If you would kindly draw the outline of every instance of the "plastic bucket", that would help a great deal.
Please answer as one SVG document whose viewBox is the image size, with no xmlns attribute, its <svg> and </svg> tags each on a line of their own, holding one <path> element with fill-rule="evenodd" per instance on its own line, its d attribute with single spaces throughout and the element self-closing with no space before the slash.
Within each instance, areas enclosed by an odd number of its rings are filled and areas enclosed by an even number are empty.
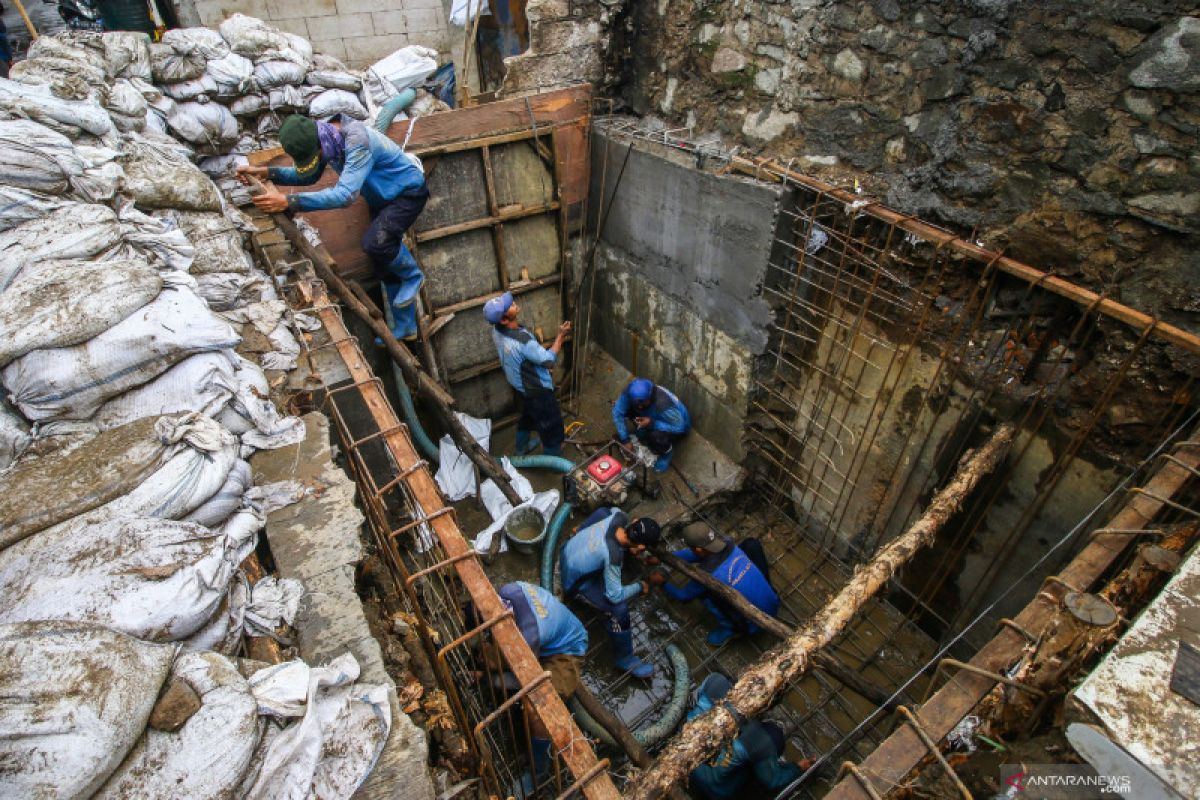
<svg viewBox="0 0 1200 800">
<path fill-rule="evenodd" d="M 504 524 L 504 533 L 509 543 L 516 551 L 529 554 L 537 553 L 546 534 L 546 520 L 539 511 L 531 506 L 527 506 L 516 510 L 509 515 Z"/>
</svg>

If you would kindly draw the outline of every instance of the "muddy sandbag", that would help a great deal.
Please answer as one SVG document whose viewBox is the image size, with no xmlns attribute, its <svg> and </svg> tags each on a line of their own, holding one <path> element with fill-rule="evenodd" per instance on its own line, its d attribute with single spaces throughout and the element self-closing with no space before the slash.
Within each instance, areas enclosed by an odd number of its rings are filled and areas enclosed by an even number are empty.
<svg viewBox="0 0 1200 800">
<path fill-rule="evenodd" d="M 250 465 L 247 461 L 239 459 L 230 471 L 220 489 L 202 505 L 182 519 L 211 528 L 215 528 L 228 520 L 230 516 L 242 506 L 246 492 L 253 486 L 253 477 Z"/>
<path fill-rule="evenodd" d="M 23 118 L 39 122 L 68 135 L 77 135 L 82 132 L 101 137 L 113 131 L 113 124 L 107 112 L 97 104 L 86 101 L 65 100 L 54 96 L 47 86 L 28 86 L 0 77 L 0 114 L 5 118 Z"/>
<path fill-rule="evenodd" d="M 163 287 L 157 269 L 139 259 L 110 261 L 43 261 L 29 265 L 0 296 L 0 367 L 35 349 L 64 347 L 83 343 L 104 332 L 153 300 Z"/>
<path fill-rule="evenodd" d="M 0 182 L 12 186 L 49 193 L 62 194 L 70 188 L 71 179 L 84 173 L 84 163 L 78 156 L 70 139 L 38 123 L 23 119 L 19 120 L 0 121 Z"/>
<path fill-rule="evenodd" d="M 241 232 L 223 213 L 203 211 L 179 211 L 174 214 L 180 228 L 196 248 L 196 257 L 188 271 L 194 274 L 217 273 L 246 273 L 254 266 L 245 249 Z"/>
<path fill-rule="evenodd" d="M 217 317 L 192 290 L 184 286 L 166 286 L 155 300 L 103 333 L 81 345 L 32 351 L 3 368 L 2 379 L 13 403 L 27 419 L 37 421 L 55 419 L 88 419 L 107 400 L 155 378 L 174 364 L 193 354 L 234 348 L 241 341 L 229 324 Z"/>
<path fill-rule="evenodd" d="M 203 56 L 194 50 L 187 52 L 180 52 L 169 44 L 160 42 L 150 44 L 150 61 L 153 79 L 156 84 L 164 84 L 179 83 L 197 79 L 204 73 L 207 61 Z"/>
<path fill-rule="evenodd" d="M 250 593 L 249 585 L 243 573 L 239 570 L 235 574 L 228 593 L 207 623 L 197 632 L 180 643 L 182 650 L 186 652 L 214 652 L 229 656 L 233 656 L 240 652 L 244 630 L 246 609 L 249 603 Z"/>
<path fill-rule="evenodd" d="M 221 58 L 230 53 L 230 47 L 218 31 L 203 27 L 175 28 L 162 34 L 162 42 L 170 46 L 180 53 L 197 53 L 207 61 Z"/>
<path fill-rule="evenodd" d="M 0 232 L 7 231 L 26 222 L 44 217 L 63 207 L 71 201 L 64 198 L 31 190 L 0 184 Z"/>
<path fill-rule="evenodd" d="M 231 112 L 236 116 L 253 116 L 259 113 L 268 106 L 269 98 L 262 94 L 248 94 L 240 97 L 233 101 L 230 107 Z"/>
<path fill-rule="evenodd" d="M 362 86 L 361 78 L 343 68 L 337 69 L 325 69 L 315 68 L 306 74 L 305 80 L 306 84 L 333 89 L 338 89 L 355 93 L 361 90 Z"/>
<path fill-rule="evenodd" d="M 260 89 L 267 90 L 285 85 L 296 85 L 304 82 L 306 71 L 305 66 L 288 60 L 269 60 L 260 62 L 255 65 L 253 75 L 255 82 Z"/>
<path fill-rule="evenodd" d="M 216 653 L 184 653 L 178 657 L 171 672 L 171 679 L 186 682 L 201 699 L 202 706 L 175 734 L 149 729 L 95 796 L 96 800 L 142 800 L 149 798 L 204 800 L 226 800 L 233 795 L 249 765 L 260 734 L 256 702 L 247 682 L 228 658 Z"/>
<path fill-rule="evenodd" d="M 88 46 L 81 40 L 74 40 L 70 37 L 58 36 L 43 36 L 31 42 L 26 55 L 27 59 L 44 58 L 57 58 L 69 62 L 79 62 L 104 71 L 106 65 L 102 49 L 98 50 Z M 102 47 L 100 42 L 94 42 Z"/>
<path fill-rule="evenodd" d="M 172 84 L 163 84 L 161 88 L 164 94 L 177 102 L 183 102 L 196 100 L 203 96 L 207 99 L 209 95 L 215 96 L 219 90 L 218 85 L 207 73 L 195 80 Z"/>
<path fill-rule="evenodd" d="M 249 273 L 227 272 L 213 272 L 194 275 L 197 285 L 197 292 L 208 304 L 211 309 L 217 312 L 224 312 L 257 299 L 261 289 L 261 279 Z"/>
<path fill-rule="evenodd" d="M 235 13 L 223 21 L 219 27 L 220 34 L 234 52 L 251 59 L 255 59 L 269 52 L 287 49 L 289 42 L 282 32 L 259 19 L 241 14 Z"/>
<path fill-rule="evenodd" d="M 225 96 L 237 95 L 247 91 L 252 87 L 252 80 L 254 73 L 254 65 L 252 61 L 236 53 L 230 52 L 222 58 L 209 60 L 206 69 L 205 76 L 215 82 L 219 88 L 218 91 Z"/>
<path fill-rule="evenodd" d="M 0 402 L 0 472 L 8 469 L 25 451 L 32 440 L 27 423 L 17 414 L 7 407 L 6 403 Z"/>
<path fill-rule="evenodd" d="M 195 412 L 214 418 L 239 390 L 237 355 L 230 350 L 211 353 L 203 353 L 188 357 L 148 383 L 117 396 L 100 407 L 91 420 L 101 430 L 116 427 L 145 416 Z"/>
<path fill-rule="evenodd" d="M 103 49 L 106 69 L 110 75 L 123 78 L 136 78 L 146 81 L 152 80 L 152 72 L 150 64 L 150 38 L 144 33 L 128 31 L 111 31 L 103 34 Z"/>
<path fill-rule="evenodd" d="M 239 134 L 238 126 L 235 118 L 228 108 L 218 103 L 183 102 L 178 104 L 167 120 L 169 127 L 182 138 L 194 145 L 205 145 L 213 149 L 226 148 L 236 142 Z"/>
<path fill-rule="evenodd" d="M 59 450 L 34 458 L 27 458 L 4 476 L 5 491 L 0 492 L 0 548 L 6 547 L 32 534 L 95 509 L 131 492 L 159 469 L 168 448 L 156 433 L 157 418 L 147 418 L 98 434 L 72 450 Z"/>
<path fill-rule="evenodd" d="M 139 211 L 130 201 L 122 204 L 118 212 L 125 248 L 168 270 L 187 271 L 195 260 L 196 248 L 171 215 L 151 216 Z M 111 257 L 116 257 L 117 251 L 110 251 Z"/>
<path fill-rule="evenodd" d="M 0 796 L 15 798 L 87 798 L 102 785 L 139 741 L 159 692 L 170 671 L 176 648 L 144 642 L 101 626 L 80 623 L 43 621 L 0 626 L 0 732 Z"/>
<path fill-rule="evenodd" d="M 105 107 L 113 114 L 133 118 L 144 118 L 148 105 L 147 101 L 142 92 L 127 79 L 119 79 L 112 84 Z"/>
<path fill-rule="evenodd" d="M 121 243 L 122 233 L 116 214 L 112 209 L 98 204 L 68 203 L 44 217 L 27 222 L 0 234 L 0 291 L 4 291 L 28 264 L 44 260 L 91 259 Z"/>
<path fill-rule="evenodd" d="M 282 415 L 271 399 L 268 382 L 262 368 L 238 355 L 237 390 L 216 418 L 225 429 L 241 437 L 242 443 L 259 449 L 277 449 L 303 441 L 305 428 L 302 420 L 297 417 Z"/>
<path fill-rule="evenodd" d="M 338 115 L 342 115 L 359 120 L 367 119 L 368 113 L 366 109 L 354 93 L 339 89 L 328 89 L 309 102 L 308 113 L 312 118 L 325 119 Z"/>
<path fill-rule="evenodd" d="M 255 530 L 240 527 L 241 540 L 195 523 L 149 518 L 94 519 L 85 514 L 62 526 L 55 526 L 0 551 L 0 592 L 6 601 L 0 605 L 0 624 L 49 619 L 97 623 L 147 641 L 166 642 L 187 638 L 206 624 L 226 595 L 234 571 L 255 546 Z"/>
<path fill-rule="evenodd" d="M 128 141 L 125 147 L 128 157 L 124 165 L 127 191 L 139 207 L 151 209 L 180 209 L 196 211 L 219 211 L 221 207 L 220 197 L 213 182 L 192 163 L 147 140 Z"/>
</svg>

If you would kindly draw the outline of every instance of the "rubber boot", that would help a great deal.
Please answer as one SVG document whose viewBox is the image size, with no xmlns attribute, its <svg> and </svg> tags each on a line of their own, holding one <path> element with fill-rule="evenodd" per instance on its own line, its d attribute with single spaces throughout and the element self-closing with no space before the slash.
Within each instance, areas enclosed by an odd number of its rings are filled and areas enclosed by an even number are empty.
<svg viewBox="0 0 1200 800">
<path fill-rule="evenodd" d="M 734 628 L 724 623 L 709 633 L 706 638 L 706 643 L 711 646 L 718 647 L 727 642 L 735 636 L 736 632 Z"/>
<path fill-rule="evenodd" d="M 550 764 L 552 743 L 550 739 L 538 737 L 531 737 L 531 753 L 533 760 L 532 771 L 528 770 L 524 771 L 521 776 L 521 787 L 523 796 L 529 796 L 534 794 L 541 780 L 549 774 L 551 768 Z"/>
<path fill-rule="evenodd" d="M 654 470 L 658 473 L 665 473 L 669 468 L 673 454 L 673 448 L 667 450 L 667 452 L 658 456 L 654 463 Z"/>
<path fill-rule="evenodd" d="M 527 455 L 534 451 L 540 444 L 539 440 L 532 437 L 532 431 L 518 429 L 516 433 L 515 448 L 516 455 L 521 456 Z"/>
<path fill-rule="evenodd" d="M 547 447 L 543 447 L 543 453 L 548 456 L 562 457 L 563 453 L 562 446 L 561 446 L 551 448 Z"/>
<path fill-rule="evenodd" d="M 633 653 L 632 631 L 622 631 L 620 632 L 610 632 L 610 637 L 613 644 L 615 656 L 615 664 L 618 669 L 631 673 L 634 677 L 645 679 L 652 677 L 654 673 L 654 668 L 652 664 L 647 663 L 636 657 Z"/>
</svg>

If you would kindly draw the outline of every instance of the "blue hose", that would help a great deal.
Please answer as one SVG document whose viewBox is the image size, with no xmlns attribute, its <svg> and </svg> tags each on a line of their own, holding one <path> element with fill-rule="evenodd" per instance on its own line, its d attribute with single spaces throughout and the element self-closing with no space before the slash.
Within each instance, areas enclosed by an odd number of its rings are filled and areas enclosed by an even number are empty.
<svg viewBox="0 0 1200 800">
<path fill-rule="evenodd" d="M 395 386 L 401 402 L 402 412 L 411 435 L 418 447 L 432 464 L 438 464 L 440 455 L 439 447 L 429 438 L 418 417 L 411 393 L 407 386 L 402 373 L 395 361 L 390 359 L 391 367 Z M 382 305 L 387 326 L 390 330 L 394 328 L 395 322 L 391 307 L 386 291 L 381 282 L 380 287 L 383 298 Z"/>
<path fill-rule="evenodd" d="M 573 505 L 569 503 L 562 503 L 558 508 L 550 523 L 544 540 L 540 570 L 540 582 L 542 587 L 553 594 L 554 591 L 554 578 L 556 563 L 557 546 L 563 530 L 573 511 Z"/>
<path fill-rule="evenodd" d="M 395 117 L 413 103 L 416 97 L 416 91 L 411 88 L 406 88 L 397 95 L 389 99 L 381 106 L 374 126 L 377 131 L 385 133 L 392 123 Z"/>
<path fill-rule="evenodd" d="M 517 469 L 543 469 L 563 474 L 567 474 L 575 468 L 575 463 L 565 457 L 540 454 L 538 455 L 510 456 L 509 461 Z"/>
<path fill-rule="evenodd" d="M 688 695 L 691 681 L 689 665 L 682 651 L 673 644 L 667 644 L 665 651 L 673 669 L 673 684 L 671 697 L 663 714 L 653 724 L 632 732 L 633 738 L 644 747 L 651 748 L 675 731 L 686 712 Z M 571 712 L 582 729 L 610 748 L 617 749 L 618 745 L 606 729 L 597 722 L 586 711 L 576 698 L 572 698 L 569 702 Z"/>
</svg>

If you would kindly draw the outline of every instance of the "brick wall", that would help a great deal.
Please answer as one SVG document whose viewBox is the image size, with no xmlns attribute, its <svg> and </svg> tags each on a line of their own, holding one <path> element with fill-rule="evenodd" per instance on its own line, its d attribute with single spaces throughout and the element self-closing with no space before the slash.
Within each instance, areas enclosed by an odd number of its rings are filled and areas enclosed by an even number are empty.
<svg viewBox="0 0 1200 800">
<path fill-rule="evenodd" d="M 175 0 L 182 24 L 215 27 L 230 14 L 241 13 L 260 18 L 279 28 L 304 37 L 312 42 L 316 51 L 334 56 L 354 67 L 363 67 L 406 45 L 417 44 L 434 48 L 444 55 L 449 55 L 448 33 L 444 0 Z"/>
</svg>

